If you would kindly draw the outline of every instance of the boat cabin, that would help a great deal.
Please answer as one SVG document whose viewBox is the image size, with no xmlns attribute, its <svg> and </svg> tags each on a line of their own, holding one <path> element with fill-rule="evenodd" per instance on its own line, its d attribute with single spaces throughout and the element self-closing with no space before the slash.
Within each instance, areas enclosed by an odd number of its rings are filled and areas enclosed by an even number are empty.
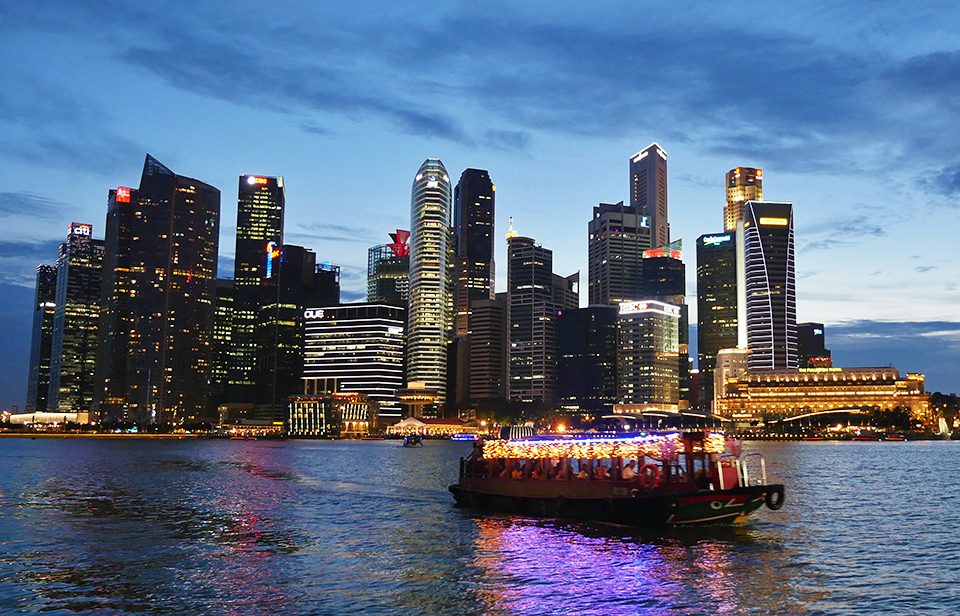
<svg viewBox="0 0 960 616">
<path fill-rule="evenodd" d="M 738 443 L 718 433 L 704 432 L 659 432 L 655 433 L 622 433 L 537 436 L 513 440 L 490 440 L 476 443 L 472 454 L 462 461 L 460 478 L 495 479 L 508 481 L 630 482 L 646 490 L 726 489 L 741 484 L 743 470 L 740 464 Z"/>
</svg>

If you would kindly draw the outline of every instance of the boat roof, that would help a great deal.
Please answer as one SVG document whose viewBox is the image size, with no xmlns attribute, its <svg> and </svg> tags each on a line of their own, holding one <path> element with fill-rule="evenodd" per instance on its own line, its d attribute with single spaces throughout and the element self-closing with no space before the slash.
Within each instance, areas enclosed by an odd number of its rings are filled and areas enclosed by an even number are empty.
<svg viewBox="0 0 960 616">
<path fill-rule="evenodd" d="M 726 438 L 723 434 L 712 432 L 659 431 L 655 432 L 621 433 L 547 434 L 508 440 L 490 440 L 483 443 L 484 458 L 590 458 L 633 457 L 641 454 L 657 459 L 673 458 L 684 449 L 682 436 L 694 439 L 694 450 L 709 453 L 723 453 L 726 449 Z"/>
</svg>

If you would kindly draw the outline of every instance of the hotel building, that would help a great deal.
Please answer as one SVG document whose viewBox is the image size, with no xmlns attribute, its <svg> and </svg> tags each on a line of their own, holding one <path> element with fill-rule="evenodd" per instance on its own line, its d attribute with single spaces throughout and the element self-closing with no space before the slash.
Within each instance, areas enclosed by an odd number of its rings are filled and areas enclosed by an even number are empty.
<svg viewBox="0 0 960 616">
<path fill-rule="evenodd" d="M 681 307 L 659 301 L 649 300 L 620 303 L 618 312 L 617 365 L 618 410 L 624 412 L 634 409 L 646 410 L 651 407 L 673 412 L 679 410 L 679 324 L 681 317 Z"/>
</svg>

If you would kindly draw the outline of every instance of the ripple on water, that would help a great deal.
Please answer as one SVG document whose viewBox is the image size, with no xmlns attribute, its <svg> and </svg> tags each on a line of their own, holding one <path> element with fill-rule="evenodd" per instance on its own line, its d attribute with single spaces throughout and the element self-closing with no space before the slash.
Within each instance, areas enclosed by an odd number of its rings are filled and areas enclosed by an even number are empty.
<svg viewBox="0 0 960 616">
<path fill-rule="evenodd" d="M 521 614 L 702 613 L 901 613 L 922 610 L 952 614 L 960 609 L 955 563 L 959 561 L 960 479 L 934 469 L 949 469 L 958 452 L 956 443 L 748 443 L 747 447 L 766 454 L 769 472 L 787 485 L 787 505 L 779 512 L 760 511 L 746 526 L 643 533 L 636 529 L 480 514 L 454 508 L 446 490 L 470 444 L 429 441 L 423 449 L 404 449 L 395 442 L 201 442 L 5 440 L 0 455 L 0 608 L 33 611 L 224 613 L 354 613 L 393 612 Z"/>
</svg>

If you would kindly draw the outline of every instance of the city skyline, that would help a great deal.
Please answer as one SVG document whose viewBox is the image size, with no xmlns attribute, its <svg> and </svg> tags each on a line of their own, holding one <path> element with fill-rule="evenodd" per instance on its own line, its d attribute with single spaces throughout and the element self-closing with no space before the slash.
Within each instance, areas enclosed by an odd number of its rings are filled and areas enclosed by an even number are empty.
<svg viewBox="0 0 960 616">
<path fill-rule="evenodd" d="M 0 405 L 23 404 L 36 264 L 52 262 L 68 222 L 82 219 L 103 230 L 107 190 L 133 178 L 145 152 L 224 191 L 222 204 L 236 203 L 231 189 L 240 173 L 283 175 L 288 186 L 289 241 L 317 251 L 318 259 L 343 266 L 344 301 L 364 300 L 366 250 L 392 229 L 408 229 L 409 178 L 424 157 L 442 157 L 453 178 L 468 167 L 488 169 L 498 185 L 495 260 L 506 263 L 503 233 L 512 214 L 519 228 L 553 250 L 557 272 L 587 271 L 585 226 L 596 203 L 628 200 L 627 157 L 654 140 L 669 152 L 671 238 L 694 239 L 723 229 L 724 173 L 740 165 L 764 169 L 764 198 L 795 204 L 797 248 L 797 318 L 827 324 L 827 342 L 841 366 L 895 364 L 927 373 L 929 389 L 958 391 L 960 383 L 948 364 L 958 354 L 960 312 L 948 234 L 960 183 L 942 110 L 924 115 L 901 101 L 901 119 L 851 93 L 857 83 L 881 93 L 899 84 L 909 86 L 922 107 L 951 92 L 947 77 L 923 67 L 956 63 L 932 17 L 919 15 L 896 52 L 881 28 L 845 26 L 867 48 L 886 47 L 877 59 L 828 38 L 844 26 L 824 21 L 843 13 L 841 8 L 819 18 L 812 8 L 760 17 L 768 34 L 747 34 L 738 47 L 710 35 L 697 45 L 679 42 L 676 20 L 658 8 L 649 27 L 664 26 L 660 38 L 703 71 L 686 96 L 655 87 L 661 107 L 626 111 L 615 101 L 592 104 L 576 94 L 545 108 L 546 99 L 515 84 L 505 92 L 519 113 L 510 114 L 489 96 L 458 110 L 465 68 L 447 60 L 428 78 L 442 91 L 433 102 L 405 88 L 378 104 L 365 94 L 371 86 L 358 75 L 339 73 L 342 99 L 297 96 L 293 69 L 276 103 L 231 90 L 212 68 L 215 61 L 241 60 L 236 71 L 270 80 L 273 60 L 258 48 L 231 48 L 228 34 L 244 29 L 240 22 L 221 16 L 207 39 L 184 33 L 180 53 L 163 54 L 150 33 L 177 26 L 184 17 L 118 8 L 112 15 L 68 4 L 62 21 L 49 21 L 10 5 L 1 10 L 23 29 L 7 34 L 21 58 L 2 69 L 5 81 L 21 86 L 0 96 L 8 114 L 0 121 L 11 138 L 0 152 L 8 180 L 0 199 L 0 211 L 13 235 L 5 240 L 2 313 L 18 325 L 2 339 L 12 353 L 0 389 Z M 465 19 L 453 9 L 419 21 L 397 7 L 398 16 L 413 20 L 409 37 L 391 40 L 403 53 L 388 59 L 387 46 L 364 48 L 363 57 L 397 69 L 399 77 L 413 77 L 418 64 L 410 56 L 429 34 L 441 33 Z M 717 88 L 722 70 L 707 57 L 710 50 L 756 57 L 755 75 L 763 91 L 737 98 L 728 93 L 694 113 L 688 104 L 707 87 Z M 513 36 L 543 28 L 582 52 L 597 34 L 585 27 L 546 22 L 520 8 L 490 8 L 492 21 Z M 586 91 L 595 83 L 608 92 L 635 77 L 625 66 L 619 76 L 603 70 L 588 78 L 565 71 L 531 85 L 556 87 L 576 78 Z M 302 31 L 288 23 L 268 29 L 266 43 L 285 25 L 300 34 L 286 43 L 304 54 L 301 93 L 317 92 L 319 58 L 310 55 Z M 559 66 L 572 52 L 549 46 L 539 54 L 517 42 L 498 52 L 537 66 Z M 316 35 L 334 43 L 334 54 L 355 48 L 348 37 L 367 25 L 322 14 L 336 24 Z M 600 18 L 613 34 L 610 45 L 629 53 L 661 54 L 651 49 L 632 51 L 621 37 L 636 23 L 623 9 Z M 219 272 L 230 273 L 236 211 L 223 207 Z M 695 323 L 695 264 L 691 250 L 685 257 L 690 321 Z M 88 67 L 83 80 L 66 74 L 58 59 L 70 52 Z M 736 31 L 736 26 L 696 10 L 701 31 Z M 684 97 L 685 122 L 666 122 L 671 96 Z M 676 60 L 667 59 L 657 76 L 679 91 Z M 168 110 L 145 117 L 131 91 L 149 94 L 151 103 Z M 443 36 L 437 43 L 452 55 L 469 44 Z M 790 34 L 779 47 L 776 16 L 788 18 Z M 742 112 L 736 125 L 718 115 L 726 104 Z M 894 24 L 896 10 L 871 16 L 871 24 Z M 638 85 L 622 93 L 624 107 L 643 89 Z M 509 38 L 478 22 L 481 36 Z M 482 68 L 511 84 L 507 69 Z M 498 269 L 497 290 L 505 289 L 505 268 Z M 594 54 L 586 54 L 581 62 L 604 66 Z M 800 89 L 819 90 L 833 88 L 813 99 Z M 394 152 L 389 162 L 374 153 L 378 148 Z M 345 101 L 359 101 L 358 113 L 345 110 Z M 193 68 L 183 78 L 176 75 L 185 63 Z M 94 33 L 104 24 L 110 37 Z M 844 71 L 861 60 L 862 69 Z"/>
</svg>

